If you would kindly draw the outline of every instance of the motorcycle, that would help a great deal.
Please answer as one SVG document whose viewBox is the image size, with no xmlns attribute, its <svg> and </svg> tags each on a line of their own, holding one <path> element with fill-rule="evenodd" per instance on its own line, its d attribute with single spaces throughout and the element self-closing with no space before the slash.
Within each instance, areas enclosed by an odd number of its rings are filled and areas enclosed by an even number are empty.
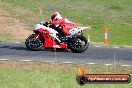
<svg viewBox="0 0 132 88">
<path fill-rule="evenodd" d="M 41 50 L 43 48 L 47 49 L 51 48 L 64 49 L 70 49 L 72 52 L 77 53 L 81 53 L 87 50 L 88 46 L 89 46 L 89 42 L 88 42 L 86 37 L 83 36 L 83 30 L 89 28 L 87 27 L 81 27 L 73 28 L 69 30 L 70 34 L 71 35 L 65 35 L 62 33 L 60 31 L 59 32 L 55 30 L 55 29 L 55 25 L 50 24 L 47 22 L 44 23 L 43 21 L 39 23 L 34 26 L 33 31 L 34 33 L 27 38 L 25 42 L 26 47 L 31 50 L 36 51 Z M 61 26 L 57 27 L 56 27 L 58 30 L 62 29 L 59 27 Z"/>
</svg>

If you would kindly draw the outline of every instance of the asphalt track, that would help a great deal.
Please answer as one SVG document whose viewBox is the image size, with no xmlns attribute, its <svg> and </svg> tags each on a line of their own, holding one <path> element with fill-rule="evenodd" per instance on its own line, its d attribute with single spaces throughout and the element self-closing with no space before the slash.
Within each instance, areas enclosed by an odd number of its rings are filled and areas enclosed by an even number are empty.
<svg viewBox="0 0 132 88">
<path fill-rule="evenodd" d="M 113 64 L 128 65 L 132 65 L 132 48 L 116 48 L 100 47 L 90 46 L 87 51 L 86 51 L 82 53 L 73 53 L 69 51 L 57 50 L 56 49 L 56 53 L 53 49 L 43 49 L 40 51 L 31 51 L 27 49 L 23 43 L 0 43 L 0 60 L 11 60 L 28 61 L 36 61 L 53 62 L 55 61 L 65 63 L 72 63 L 79 64 L 77 63 L 94 64 L 108 64 L 106 65 Z"/>
</svg>

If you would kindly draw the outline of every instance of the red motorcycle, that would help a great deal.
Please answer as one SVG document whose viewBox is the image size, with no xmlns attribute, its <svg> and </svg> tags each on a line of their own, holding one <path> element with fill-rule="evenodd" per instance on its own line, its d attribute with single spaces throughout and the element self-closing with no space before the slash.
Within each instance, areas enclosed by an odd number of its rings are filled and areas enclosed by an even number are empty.
<svg viewBox="0 0 132 88">
<path fill-rule="evenodd" d="M 80 27 L 74 28 L 73 26 L 73 28 L 69 30 L 70 34 L 71 35 L 66 35 L 60 32 L 61 28 L 62 27 L 57 27 L 54 25 L 52 25 L 47 22 L 46 23 L 42 22 L 40 23 L 35 25 L 34 30 L 33 28 L 34 34 L 31 35 L 26 39 L 25 44 L 28 49 L 35 51 L 37 51 L 43 48 L 47 49 L 48 48 L 54 48 L 65 49 L 69 49 L 73 52 L 77 53 L 81 53 L 87 50 L 89 43 L 87 40 L 87 38 L 83 36 L 82 32 L 83 30 L 89 28 L 87 27 Z"/>
</svg>

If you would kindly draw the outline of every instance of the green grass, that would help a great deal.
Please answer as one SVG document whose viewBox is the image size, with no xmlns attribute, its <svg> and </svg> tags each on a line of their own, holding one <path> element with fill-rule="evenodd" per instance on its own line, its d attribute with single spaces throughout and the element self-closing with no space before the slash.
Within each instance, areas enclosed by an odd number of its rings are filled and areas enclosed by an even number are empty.
<svg viewBox="0 0 132 88">
<path fill-rule="evenodd" d="M 3 0 L 2 3 L 4 3 L 3 8 L 10 12 L 11 16 L 19 19 L 25 23 L 31 28 L 35 23 L 40 21 L 41 20 L 46 20 L 44 21 L 50 20 L 50 14 L 53 12 L 57 11 L 61 13 L 64 16 L 68 18 L 72 21 L 76 23 L 80 26 L 87 26 L 89 25 L 93 27 L 92 30 L 88 31 L 85 31 L 85 36 L 90 35 L 91 37 L 91 41 L 96 42 L 96 43 L 103 42 L 104 38 L 104 34 L 103 31 L 105 24 L 108 28 L 108 32 L 109 44 L 123 45 L 132 45 L 131 37 L 132 37 L 132 13 L 131 8 L 132 10 L 132 1 L 130 0 L 86 0 L 25 0 Z M 16 9 L 17 7 L 25 9 L 31 13 L 26 14 L 22 14 L 15 11 L 15 7 Z M 42 9 L 42 14 L 39 14 L 39 9 Z"/>
<path fill-rule="evenodd" d="M 12 38 L 13 37 L 9 34 L 8 33 L 4 34 L 0 34 L 0 42 L 6 42 L 11 40 Z"/>
<path fill-rule="evenodd" d="M 78 65 L 70 64 L 66 64 L 48 63 L 30 62 L 0 62 L 0 88 L 130 88 L 132 87 L 132 83 L 128 84 L 88 84 L 81 86 L 77 84 L 76 80 L 76 76 L 78 73 Z M 116 66 L 116 70 L 114 67 L 114 66 L 93 65 L 84 65 L 85 69 L 87 69 L 87 73 L 91 74 L 108 74 L 115 73 L 119 74 L 121 73 L 128 74 L 132 74 L 132 70 L 131 67 L 126 67 Z"/>
</svg>

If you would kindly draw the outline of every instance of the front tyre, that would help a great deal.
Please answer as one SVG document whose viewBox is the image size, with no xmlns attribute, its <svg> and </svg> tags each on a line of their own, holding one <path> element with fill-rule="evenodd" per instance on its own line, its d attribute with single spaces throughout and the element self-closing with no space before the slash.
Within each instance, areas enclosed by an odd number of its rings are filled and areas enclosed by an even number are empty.
<svg viewBox="0 0 132 88">
<path fill-rule="evenodd" d="M 43 41 L 41 39 L 33 37 L 36 35 L 34 34 L 33 34 L 31 35 L 26 39 L 25 44 L 27 48 L 31 50 L 36 51 L 40 50 L 43 46 Z"/>
<path fill-rule="evenodd" d="M 87 38 L 86 38 L 82 35 L 81 35 L 77 37 L 72 40 L 69 44 L 69 50 L 70 48 L 72 52 L 77 53 L 81 53 L 87 50 L 89 43 L 87 40 Z"/>
</svg>

